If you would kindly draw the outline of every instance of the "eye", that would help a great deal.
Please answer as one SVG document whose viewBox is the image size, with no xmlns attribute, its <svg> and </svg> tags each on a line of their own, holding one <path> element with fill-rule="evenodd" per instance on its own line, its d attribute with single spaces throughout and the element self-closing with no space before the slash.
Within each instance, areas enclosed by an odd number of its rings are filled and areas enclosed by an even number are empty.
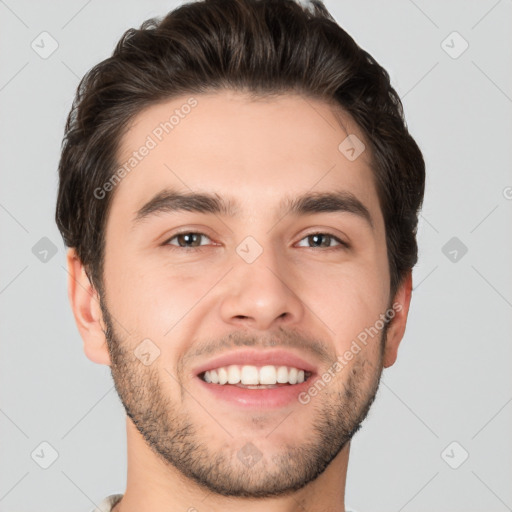
<svg viewBox="0 0 512 512">
<path fill-rule="evenodd" d="M 177 245 L 170 242 L 175 239 L 179 242 L 178 243 L 177 247 L 182 248 L 188 248 L 193 250 L 201 247 L 201 245 L 197 245 L 200 243 L 201 237 L 205 237 L 209 239 L 205 234 L 198 232 L 183 232 L 175 235 L 166 241 L 163 245 L 170 245 L 175 246 Z"/>
<path fill-rule="evenodd" d="M 179 248 L 183 248 L 191 251 L 201 249 L 204 245 L 200 244 L 202 237 L 206 238 L 211 241 L 209 237 L 203 233 L 188 231 L 187 232 L 177 233 L 162 244 L 172 246 Z M 331 242 L 335 241 L 339 247 L 349 248 L 348 244 L 337 237 L 328 233 L 317 232 L 309 234 L 300 241 L 307 240 L 314 245 L 309 248 L 315 248 L 336 249 L 337 246 L 331 246 Z M 175 239 L 177 243 L 171 243 Z"/>
<path fill-rule="evenodd" d="M 338 245 L 346 248 L 350 247 L 347 243 L 341 240 L 337 237 L 331 234 L 327 233 L 317 232 L 319 233 L 312 233 L 303 238 L 302 240 L 307 240 L 315 245 L 311 248 L 323 247 L 329 249 L 334 249 L 335 247 L 330 246 L 330 241 L 337 241 Z"/>
</svg>

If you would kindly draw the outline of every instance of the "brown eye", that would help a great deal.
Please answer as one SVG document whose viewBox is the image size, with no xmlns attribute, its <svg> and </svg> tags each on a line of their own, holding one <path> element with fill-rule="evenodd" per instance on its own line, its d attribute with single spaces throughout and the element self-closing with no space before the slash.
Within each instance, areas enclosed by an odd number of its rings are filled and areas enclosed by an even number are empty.
<svg viewBox="0 0 512 512">
<path fill-rule="evenodd" d="M 337 246 L 348 247 L 348 245 L 337 237 L 331 234 L 327 233 L 312 233 L 303 238 L 302 240 L 307 240 L 308 244 L 312 244 L 307 247 L 314 248 L 325 248 L 329 249 L 334 248 Z M 334 246 L 330 244 L 334 241 L 336 242 Z"/>
<path fill-rule="evenodd" d="M 178 233 L 166 241 L 164 245 L 169 245 L 176 246 L 180 248 L 190 248 L 192 249 L 201 247 L 200 243 L 202 237 L 208 238 L 205 234 L 197 232 L 186 232 L 182 233 Z M 177 239 L 178 244 L 171 243 L 171 241 Z"/>
</svg>

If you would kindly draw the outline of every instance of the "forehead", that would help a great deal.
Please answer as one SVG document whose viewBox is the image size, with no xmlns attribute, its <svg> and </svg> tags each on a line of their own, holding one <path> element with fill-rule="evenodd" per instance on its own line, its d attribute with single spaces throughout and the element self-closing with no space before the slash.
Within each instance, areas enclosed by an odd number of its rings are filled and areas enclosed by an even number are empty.
<svg viewBox="0 0 512 512">
<path fill-rule="evenodd" d="M 117 160 L 120 167 L 124 168 L 123 176 L 115 186 L 111 215 L 122 215 L 128 222 L 132 221 L 140 207 L 152 197 L 166 188 L 186 192 L 208 192 L 233 198 L 238 212 L 249 216 L 282 205 L 283 195 L 291 196 L 309 191 L 316 192 L 344 189 L 351 192 L 371 209 L 375 207 L 376 196 L 370 152 L 367 148 L 355 159 L 347 158 L 346 148 L 356 141 L 356 150 L 364 149 L 364 135 L 349 115 L 322 101 L 294 94 L 255 100 L 244 94 L 231 91 L 224 91 L 210 94 L 186 95 L 148 107 L 135 117 L 120 143 Z"/>
</svg>

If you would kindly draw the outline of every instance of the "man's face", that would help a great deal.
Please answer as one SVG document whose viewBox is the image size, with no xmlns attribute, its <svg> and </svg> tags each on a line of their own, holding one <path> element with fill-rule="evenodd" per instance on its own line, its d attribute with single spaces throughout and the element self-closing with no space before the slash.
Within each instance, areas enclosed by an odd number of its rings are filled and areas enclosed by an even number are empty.
<svg viewBox="0 0 512 512">
<path fill-rule="evenodd" d="M 198 103 L 166 133 L 156 128 L 189 100 L 189 96 L 153 106 L 141 113 L 123 139 L 118 159 L 121 164 L 146 143 L 151 149 L 117 186 L 106 229 L 103 308 L 109 342 L 113 380 L 128 415 L 162 462 L 210 490 L 225 496 L 265 497 L 295 491 L 318 477 L 357 431 L 375 397 L 382 369 L 385 329 L 372 337 L 349 360 L 344 356 L 363 331 L 375 325 L 390 306 L 389 277 L 384 226 L 367 150 L 354 160 L 338 148 L 349 133 L 365 139 L 350 117 L 343 116 L 346 133 L 327 104 L 291 94 L 267 101 L 252 101 L 240 94 L 225 92 L 194 96 Z M 272 390 L 244 389 L 228 384 L 231 398 L 216 392 L 223 385 L 204 382 L 196 372 L 217 357 L 247 349 L 260 353 L 281 349 L 301 358 L 313 372 L 303 385 L 286 384 Z M 183 210 L 152 211 L 136 222 L 137 211 L 165 189 L 184 194 L 209 193 L 237 208 L 234 215 Z M 369 212 L 369 220 L 359 211 L 309 211 L 286 213 L 286 201 L 310 193 L 337 193 L 352 194 Z M 255 406 L 243 401 L 249 395 L 257 402 L 259 392 L 271 396 Z M 288 395 L 278 403 L 276 397 L 286 387 Z"/>
</svg>

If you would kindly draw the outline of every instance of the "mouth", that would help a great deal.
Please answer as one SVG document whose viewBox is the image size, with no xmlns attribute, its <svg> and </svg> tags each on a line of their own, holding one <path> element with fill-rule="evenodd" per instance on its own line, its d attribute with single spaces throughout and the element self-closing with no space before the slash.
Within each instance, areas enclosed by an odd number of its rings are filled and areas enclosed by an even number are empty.
<svg viewBox="0 0 512 512">
<path fill-rule="evenodd" d="M 194 375 L 202 390 L 206 391 L 215 398 L 239 407 L 247 407 L 264 409 L 281 407 L 298 402 L 298 398 L 312 383 L 317 375 L 316 369 L 308 362 L 294 354 L 282 351 L 244 351 L 223 356 L 203 365 L 195 370 Z"/>
<path fill-rule="evenodd" d="M 278 387 L 289 386 L 300 384 L 311 378 L 313 372 L 294 367 L 271 365 L 260 366 L 248 365 L 229 365 L 199 373 L 198 377 L 205 382 L 221 386 L 233 385 L 241 388 L 250 389 L 270 389 Z"/>
</svg>

